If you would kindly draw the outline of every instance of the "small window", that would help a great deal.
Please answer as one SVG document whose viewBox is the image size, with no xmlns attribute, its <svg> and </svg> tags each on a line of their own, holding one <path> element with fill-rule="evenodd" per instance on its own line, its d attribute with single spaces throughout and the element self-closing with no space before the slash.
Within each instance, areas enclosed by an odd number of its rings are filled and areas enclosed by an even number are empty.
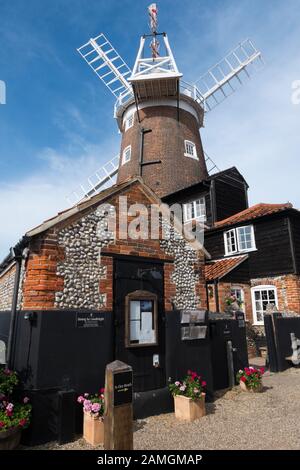
<svg viewBox="0 0 300 470">
<path fill-rule="evenodd" d="M 126 347 L 137 347 L 157 345 L 158 344 L 157 331 L 157 296 L 151 292 L 143 291 L 136 291 L 126 296 L 126 317 L 125 340 Z"/>
<path fill-rule="evenodd" d="M 226 231 L 224 235 L 225 255 L 230 255 L 235 253 L 246 252 L 256 250 L 254 231 L 253 225 L 246 226 L 240 227 Z"/>
<path fill-rule="evenodd" d="M 122 165 L 123 165 L 130 161 L 131 157 L 131 146 L 129 146 L 125 148 L 123 152 L 122 161 Z"/>
<path fill-rule="evenodd" d="M 198 159 L 196 146 L 193 142 L 185 140 L 185 151 L 184 155 L 187 157 L 192 157 L 190 158 Z"/>
<path fill-rule="evenodd" d="M 229 255 L 237 252 L 237 248 L 236 233 L 235 228 L 224 233 L 225 252 L 227 256 L 228 255 Z"/>
<path fill-rule="evenodd" d="M 276 286 L 257 286 L 252 289 L 252 300 L 253 316 L 254 324 L 260 325 L 264 325 L 264 314 L 267 309 L 268 305 L 274 306 L 278 308 L 277 291 Z"/>
<path fill-rule="evenodd" d="M 206 220 L 206 210 L 205 199 L 203 196 L 202 198 L 192 201 L 188 203 L 184 204 L 184 222 L 187 222 L 191 220 L 196 219 Z"/>
<path fill-rule="evenodd" d="M 125 123 L 125 130 L 126 132 L 129 128 L 133 127 L 134 123 L 134 113 L 130 115 L 126 118 Z"/>
</svg>

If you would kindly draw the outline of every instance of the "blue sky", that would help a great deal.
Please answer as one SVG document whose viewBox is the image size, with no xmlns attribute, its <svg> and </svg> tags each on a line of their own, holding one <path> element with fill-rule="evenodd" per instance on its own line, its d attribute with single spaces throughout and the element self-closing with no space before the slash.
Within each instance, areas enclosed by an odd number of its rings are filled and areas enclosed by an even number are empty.
<svg viewBox="0 0 300 470">
<path fill-rule="evenodd" d="M 0 79 L 7 83 L 7 105 L 0 105 L 0 259 L 6 254 L 7 249 L 19 239 L 24 232 L 67 205 L 65 196 L 92 172 L 118 153 L 120 138 L 113 117 L 113 97 L 81 59 L 76 49 L 90 38 L 104 32 L 131 68 L 137 52 L 139 36 L 148 30 L 146 8 L 151 1 L 115 0 L 0 0 Z M 300 107 L 291 103 L 292 82 L 300 79 L 300 0 L 238 0 L 192 0 L 186 1 L 162 0 L 158 2 L 160 30 L 167 32 L 179 68 L 186 80 L 192 82 L 242 40 L 250 37 L 262 51 L 266 62 L 266 67 L 242 88 L 208 115 L 201 133 L 204 147 L 222 170 L 236 164 L 250 184 L 250 203 L 291 201 L 296 207 L 300 207 L 299 174 L 300 133 L 299 129 Z"/>
</svg>

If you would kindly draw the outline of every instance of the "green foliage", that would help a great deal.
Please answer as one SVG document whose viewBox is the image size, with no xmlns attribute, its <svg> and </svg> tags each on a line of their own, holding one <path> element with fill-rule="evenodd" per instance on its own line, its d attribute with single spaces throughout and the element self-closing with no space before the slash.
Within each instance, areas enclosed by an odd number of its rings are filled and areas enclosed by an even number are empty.
<svg viewBox="0 0 300 470">
<path fill-rule="evenodd" d="M 21 403 L 14 398 L 15 388 L 19 382 L 17 373 L 5 368 L 1 368 L 0 371 L 0 432 L 19 427 L 24 428 L 28 427 L 30 422 L 31 410 L 32 408 L 27 397 L 24 397 Z"/>
<path fill-rule="evenodd" d="M 200 376 L 195 372 L 189 370 L 186 377 L 181 381 L 176 381 L 175 383 L 169 384 L 169 389 L 173 396 L 182 395 L 192 399 L 193 400 L 199 399 L 203 399 L 205 395 L 206 382 L 202 380 L 201 376 Z"/>
</svg>

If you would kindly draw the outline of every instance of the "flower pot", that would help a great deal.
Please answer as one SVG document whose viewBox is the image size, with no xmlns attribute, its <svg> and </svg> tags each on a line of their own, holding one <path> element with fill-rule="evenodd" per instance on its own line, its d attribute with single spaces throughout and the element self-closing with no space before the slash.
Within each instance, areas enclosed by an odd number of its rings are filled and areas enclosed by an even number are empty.
<svg viewBox="0 0 300 470">
<path fill-rule="evenodd" d="M 12 450 L 17 448 L 20 442 L 22 429 L 18 427 L 4 431 L 0 431 L 0 450 Z"/>
<path fill-rule="evenodd" d="M 83 436 L 86 441 L 92 445 L 96 446 L 104 443 L 104 423 L 102 418 L 96 417 L 88 413 L 84 412 L 83 431 Z"/>
<path fill-rule="evenodd" d="M 203 394 L 203 398 L 201 399 L 192 400 L 191 398 L 182 395 L 178 395 L 174 396 L 175 417 L 179 419 L 184 420 L 191 422 L 202 417 L 206 415 L 205 402 L 205 394 Z"/>
<path fill-rule="evenodd" d="M 258 393 L 262 392 L 263 388 L 262 382 L 260 382 L 259 386 L 255 388 L 251 388 L 247 386 L 245 382 L 241 381 L 240 382 L 240 387 L 242 391 L 254 393 Z"/>
</svg>

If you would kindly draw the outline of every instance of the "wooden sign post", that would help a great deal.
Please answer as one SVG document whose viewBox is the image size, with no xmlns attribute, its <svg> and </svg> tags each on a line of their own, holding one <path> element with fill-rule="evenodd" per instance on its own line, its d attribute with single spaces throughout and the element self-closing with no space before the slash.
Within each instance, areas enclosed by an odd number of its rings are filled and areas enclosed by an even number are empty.
<svg viewBox="0 0 300 470">
<path fill-rule="evenodd" d="M 118 360 L 107 365 L 106 369 L 105 388 L 105 403 L 104 426 L 104 450 L 133 450 L 133 410 L 132 406 L 133 384 L 132 368 L 128 365 Z"/>
</svg>

